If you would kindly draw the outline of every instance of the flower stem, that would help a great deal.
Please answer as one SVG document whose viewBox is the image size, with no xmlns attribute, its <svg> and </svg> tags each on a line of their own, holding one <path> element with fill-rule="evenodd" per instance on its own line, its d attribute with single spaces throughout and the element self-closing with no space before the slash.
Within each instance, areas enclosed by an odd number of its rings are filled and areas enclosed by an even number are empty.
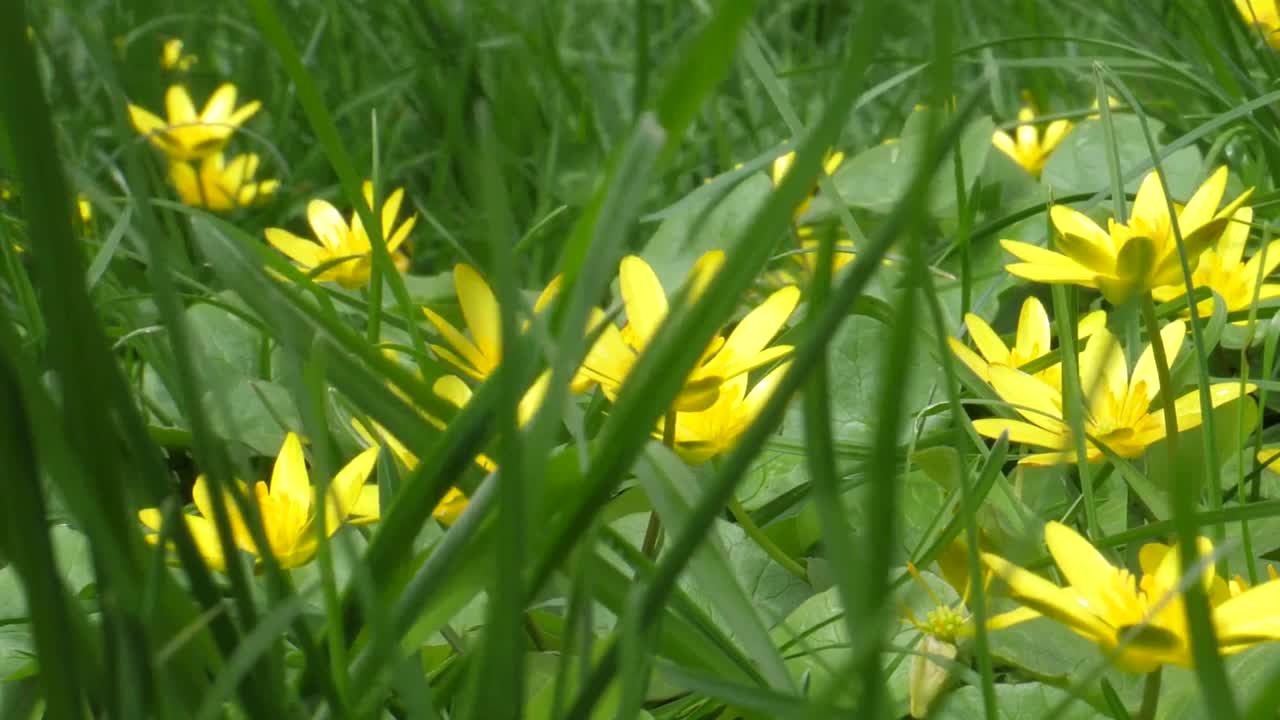
<svg viewBox="0 0 1280 720">
<path fill-rule="evenodd" d="M 737 522 L 751 539 L 757 543 L 765 552 L 788 572 L 799 579 L 807 583 L 808 579 L 807 571 L 771 539 L 753 520 L 737 498 L 733 496 L 728 503 L 728 508 Z"/>
<path fill-rule="evenodd" d="M 651 560 L 655 558 L 661 538 L 661 520 L 656 510 L 650 512 L 650 514 L 642 546 L 642 553 Z M 669 448 L 674 449 L 675 439 L 676 411 L 669 408 L 663 424 L 663 444 Z"/>
<path fill-rule="evenodd" d="M 1162 674 L 1163 666 L 1159 666 L 1148 674 L 1144 684 L 1142 702 L 1135 720 L 1155 720 L 1162 682 Z"/>
</svg>

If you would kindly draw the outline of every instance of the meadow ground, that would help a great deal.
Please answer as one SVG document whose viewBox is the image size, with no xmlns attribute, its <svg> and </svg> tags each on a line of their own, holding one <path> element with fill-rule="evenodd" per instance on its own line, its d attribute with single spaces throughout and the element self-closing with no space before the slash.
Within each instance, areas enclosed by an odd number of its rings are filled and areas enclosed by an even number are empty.
<svg viewBox="0 0 1280 720">
<path fill-rule="evenodd" d="M 1269 467 L 1280 456 L 1276 209 L 1280 193 L 1280 16 L 1273 0 L 718 2 L 708 0 L 16 1 L 0 8 L 0 718 L 636 718 L 682 720 L 877 718 L 1274 718 L 1280 701 L 1280 474 Z"/>
</svg>

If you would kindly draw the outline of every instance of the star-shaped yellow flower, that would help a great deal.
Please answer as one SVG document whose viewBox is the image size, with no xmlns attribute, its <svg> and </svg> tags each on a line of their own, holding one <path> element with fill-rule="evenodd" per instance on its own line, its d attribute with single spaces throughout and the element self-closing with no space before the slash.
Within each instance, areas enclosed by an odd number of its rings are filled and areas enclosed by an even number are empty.
<svg viewBox="0 0 1280 720">
<path fill-rule="evenodd" d="M 1013 347 L 1007 346 L 997 333 L 981 318 L 971 313 L 966 314 L 964 320 L 978 353 L 973 352 L 956 338 L 948 338 L 948 342 L 954 354 L 980 378 L 990 384 L 990 365 L 998 365 L 1019 368 L 1049 353 L 1052 342 L 1052 329 L 1050 320 L 1041 302 L 1036 297 L 1028 297 L 1022 304 Z M 1077 325 L 1077 339 L 1085 339 L 1106 325 L 1106 312 L 1095 311 L 1080 319 Z M 1061 387 L 1061 368 L 1058 362 L 1033 374 L 1054 387 Z"/>
<path fill-rule="evenodd" d="M 129 105 L 130 118 L 136 130 L 147 138 L 173 160 L 198 160 L 220 151 L 234 132 L 247 120 L 259 110 L 261 103 L 255 100 L 235 109 L 237 89 L 234 84 L 224 83 L 215 90 L 200 113 L 196 113 L 194 104 L 185 86 L 175 85 L 168 87 L 165 98 L 167 121 L 134 104 Z"/>
<path fill-rule="evenodd" d="M 495 294 L 479 272 L 469 265 L 457 264 L 453 273 L 455 289 L 464 321 L 470 333 L 469 337 L 436 312 L 426 307 L 422 308 L 428 320 L 446 341 L 448 347 L 435 344 L 430 345 L 436 354 L 474 380 L 485 380 L 498 366 L 503 358 L 499 306 Z M 535 301 L 533 309 L 537 314 L 545 309 L 559 292 L 561 280 L 558 275 L 544 289 Z M 583 375 L 574 380 L 573 392 L 580 392 L 589 387 L 591 381 Z"/>
<path fill-rule="evenodd" d="M 1245 22 L 1256 27 L 1260 30 L 1268 44 L 1273 48 L 1280 49 L 1280 9 L 1278 9 L 1276 0 L 1235 0 L 1235 4 Z"/>
<path fill-rule="evenodd" d="M 1265 280 L 1280 264 L 1280 239 L 1272 242 L 1244 263 L 1243 256 L 1253 216 L 1252 208 L 1242 206 L 1234 215 L 1231 222 L 1214 247 L 1204 252 L 1192 277 L 1194 288 L 1208 287 L 1222 297 L 1229 312 L 1245 310 L 1258 301 L 1280 297 L 1280 284 L 1263 282 L 1260 286 L 1259 279 Z M 1163 302 L 1185 296 L 1185 284 L 1180 281 L 1176 284 L 1155 288 L 1151 293 L 1156 300 Z M 1207 298 L 1196 307 L 1199 317 L 1206 317 L 1212 314 L 1214 307 L 1213 298 Z M 1247 320 L 1237 320 L 1235 324 L 1244 325 Z"/>
<path fill-rule="evenodd" d="M 283 569 L 304 565 L 314 556 L 318 539 L 314 525 L 317 518 L 316 488 L 310 482 L 300 441 L 296 434 L 288 433 L 276 461 L 269 484 L 258 481 L 250 492 L 247 486 L 240 484 L 250 502 L 256 503 L 270 551 Z M 364 484 L 377 460 L 377 448 L 372 448 L 361 453 L 339 470 L 329 485 L 329 498 L 325 506 L 325 529 L 331 536 L 342 523 L 362 524 L 376 521 L 379 516 L 376 485 Z M 212 569 L 224 570 L 227 564 L 215 527 L 212 495 L 204 476 L 199 476 L 192 492 L 198 515 L 183 515 L 198 550 Z M 228 494 L 224 499 L 233 535 L 234 545 L 258 557 L 262 554 L 252 537 L 233 499 Z M 160 531 L 163 516 L 158 509 L 152 508 L 138 512 L 141 522 L 153 531 Z M 153 543 L 158 541 L 158 534 L 148 534 L 147 539 Z"/>
<path fill-rule="evenodd" d="M 1007 583 L 1011 597 L 1114 654 L 1114 662 L 1123 670 L 1147 673 L 1168 663 L 1192 668 L 1191 646 L 1182 593 L 1183 581 L 1178 549 L 1160 544 L 1146 544 L 1138 554 L 1143 576 L 1136 577 L 1126 569 L 1112 566 L 1098 550 L 1072 529 L 1055 521 L 1045 525 L 1045 541 L 1068 586 L 1061 587 L 996 555 L 983 552 L 982 561 Z M 1267 582 L 1233 595 L 1225 581 L 1217 575 L 1210 561 L 1199 578 L 1212 606 L 1212 620 L 1222 653 L 1231 654 L 1264 642 L 1280 640 L 1280 581 Z M 1212 557 L 1213 545 L 1207 538 L 1198 538 L 1199 555 Z"/>
<path fill-rule="evenodd" d="M 741 320 L 727 338 L 717 335 L 705 349 L 701 358 L 685 381 L 672 409 L 681 412 L 705 410 L 715 403 L 724 382 L 786 356 L 793 350 L 790 345 L 768 346 L 773 338 L 780 332 L 798 303 L 800 294 L 796 287 L 790 286 L 776 291 Z M 627 319 L 627 325 L 620 331 L 597 310 L 591 324 L 592 329 L 604 329 L 587 355 L 582 370 L 599 383 L 607 397 L 614 399 L 638 358 L 656 333 L 668 313 L 667 298 L 660 282 L 651 267 L 639 256 L 628 256 L 620 263 L 619 282 Z M 703 255 L 695 264 L 688 281 L 691 301 L 697 297 L 723 262 L 722 251 L 712 251 Z"/>
<path fill-rule="evenodd" d="M 221 152 L 209 156 L 200 161 L 198 171 L 187 161 L 173 161 L 170 166 L 170 178 L 182 202 L 193 207 L 201 207 L 218 212 L 249 206 L 265 199 L 275 192 L 279 185 L 277 180 L 254 181 L 260 160 L 256 153 L 237 155 L 227 162 Z"/>
<path fill-rule="evenodd" d="M 335 207 L 326 201 L 315 199 L 308 204 L 307 213 L 309 223 L 318 242 L 302 239 L 283 229 L 269 227 L 265 232 L 267 241 L 292 259 L 306 272 L 325 266 L 314 279 L 320 281 L 334 281 L 349 289 L 361 288 L 368 283 L 372 266 L 372 245 L 358 213 L 354 211 L 349 225 Z M 388 253 L 394 257 L 397 250 L 406 239 L 416 223 L 416 216 L 412 215 L 397 227 L 395 223 L 405 191 L 401 188 L 391 193 L 386 199 L 381 209 L 381 223 Z M 370 180 L 363 183 L 363 195 L 369 207 L 373 207 L 373 189 Z"/>
<path fill-rule="evenodd" d="M 784 363 L 761 379 L 748 391 L 748 375 L 744 373 L 723 383 L 715 402 L 705 410 L 693 412 L 679 412 L 675 413 L 674 450 L 687 464 L 698 465 L 727 452 L 735 446 L 738 438 L 756 418 L 765 403 L 773 393 L 790 364 Z M 659 422 L 655 437 L 663 437 L 665 418 Z"/>
<path fill-rule="evenodd" d="M 1161 393 L 1152 346 L 1145 348 L 1130 375 L 1123 348 L 1109 331 L 1101 327 L 1089 340 L 1079 359 L 1080 378 L 1085 395 L 1084 431 L 1088 437 L 1087 460 L 1092 463 L 1104 459 L 1103 446 L 1122 457 L 1134 458 L 1167 435 L 1162 409 L 1150 409 Z M 1064 419 L 1061 389 L 1022 371 L 1003 365 L 991 365 L 989 371 L 991 385 L 1024 419 L 985 418 L 973 421 L 975 429 L 986 437 L 997 438 L 1007 430 L 1010 441 L 1048 448 L 1054 452 L 1031 454 L 1019 462 L 1031 466 L 1046 466 L 1077 461 L 1069 427 Z M 1199 390 L 1193 390 L 1174 401 L 1179 431 L 1196 427 L 1202 422 Z M 1175 321 L 1162 328 L 1160 338 L 1170 365 L 1179 353 L 1186 333 L 1185 322 Z M 1240 382 L 1226 382 L 1209 386 L 1213 408 L 1242 396 Z M 1256 385 L 1245 384 L 1244 393 L 1254 392 Z"/>
<path fill-rule="evenodd" d="M 1073 127 L 1069 120 L 1061 119 L 1050 122 L 1042 133 L 1032 123 L 1037 114 L 1032 107 L 1023 107 L 1018 114 L 1019 124 L 1012 135 L 1003 130 L 996 130 L 993 135 L 992 142 L 995 147 L 1007 155 L 1034 177 L 1039 177 L 1049 157 Z"/>
<path fill-rule="evenodd" d="M 1143 180 L 1126 225 L 1110 220 L 1108 231 L 1104 231 L 1085 214 L 1062 205 L 1055 205 L 1049 213 L 1058 233 L 1059 253 L 1021 241 L 1001 240 L 1002 247 L 1022 261 L 1006 266 L 1010 273 L 1032 281 L 1053 284 L 1071 284 L 1098 289 L 1109 302 L 1119 305 L 1156 287 L 1181 283 L 1182 275 L 1176 240 L 1164 190 L 1157 174 L 1152 172 Z M 1223 165 L 1208 179 L 1178 213 L 1177 219 L 1192 271 L 1196 268 L 1202 253 L 1219 239 L 1233 216 L 1253 191 L 1247 190 L 1221 210 L 1217 210 L 1227 183 L 1227 169 Z"/>
</svg>

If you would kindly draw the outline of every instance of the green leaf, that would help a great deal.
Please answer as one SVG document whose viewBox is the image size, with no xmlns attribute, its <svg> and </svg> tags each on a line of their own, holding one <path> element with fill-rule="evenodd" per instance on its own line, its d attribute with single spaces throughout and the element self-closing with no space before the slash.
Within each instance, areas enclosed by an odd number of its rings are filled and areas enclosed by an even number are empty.
<svg viewBox="0 0 1280 720">
<path fill-rule="evenodd" d="M 667 215 L 644 247 L 643 254 L 670 293 L 676 290 L 697 258 L 709 250 L 725 250 L 738 237 L 761 206 L 772 189 L 771 181 L 761 172 L 749 176 L 726 193 L 722 190 L 705 187 L 695 190 Z"/>
<path fill-rule="evenodd" d="M 999 712 L 997 716 L 1003 720 L 1037 720 L 1048 716 L 1051 711 L 1072 697 L 1066 692 L 1054 687 L 1032 682 L 1017 684 L 1000 684 L 995 688 Z M 983 716 L 981 691 L 974 687 L 964 687 L 954 692 L 942 701 L 941 711 L 931 716 L 940 720 L 965 720 Z M 1106 717 L 1082 700 L 1074 700 L 1065 711 L 1055 716 L 1060 720 L 1089 720 Z"/>
<path fill-rule="evenodd" d="M 909 117 L 897 141 L 874 146 L 845 161 L 833 179 L 843 199 L 851 206 L 882 214 L 887 213 L 906 191 L 912 175 L 926 152 L 930 122 L 927 109 L 914 113 Z M 991 139 L 995 126 L 990 117 L 980 117 L 966 127 L 958 144 L 964 172 L 963 185 L 966 194 L 970 191 L 985 165 L 992 148 Z M 954 150 L 942 160 L 941 167 L 947 170 L 938 174 L 929 185 L 928 213 L 936 220 L 954 220 L 958 215 L 958 208 L 955 176 L 950 170 L 954 162 Z M 824 217 L 831 212 L 830 200 L 821 196 L 815 200 L 810 212 L 812 217 Z"/>
<path fill-rule="evenodd" d="M 1048 160 L 1042 174 L 1042 182 L 1059 195 L 1103 190 L 1109 187 L 1107 158 L 1108 150 L 1102 122 L 1087 121 L 1078 125 L 1067 135 Z M 1199 150 L 1193 146 L 1173 152 L 1163 163 L 1169 192 L 1177 200 L 1186 201 L 1200 184 L 1202 162 Z M 1112 118 L 1121 171 L 1129 172 L 1136 168 L 1150 165 L 1150 156 L 1139 118 L 1131 115 L 1117 115 Z M 1131 193 L 1136 192 L 1146 172 L 1126 182 L 1125 189 Z M 1147 118 L 1152 134 L 1158 137 L 1165 126 L 1158 120 Z"/>
</svg>

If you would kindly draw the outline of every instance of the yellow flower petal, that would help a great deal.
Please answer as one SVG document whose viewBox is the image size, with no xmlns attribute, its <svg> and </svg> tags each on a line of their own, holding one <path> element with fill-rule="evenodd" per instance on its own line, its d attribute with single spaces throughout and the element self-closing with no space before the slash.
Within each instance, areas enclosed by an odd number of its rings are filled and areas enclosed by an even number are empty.
<svg viewBox="0 0 1280 720">
<path fill-rule="evenodd" d="M 620 265 L 619 277 L 620 289 L 627 315 L 627 321 L 632 331 L 638 350 L 646 346 L 667 314 L 668 306 L 664 290 L 652 268 L 640 257 L 632 255 L 623 258 Z"/>
<path fill-rule="evenodd" d="M 380 519 L 380 487 L 376 484 L 364 484 L 359 489 L 359 493 L 355 503 L 351 507 L 347 523 L 354 525 L 363 525 L 375 522 Z"/>
<path fill-rule="evenodd" d="M 1079 359 L 1080 382 L 1088 403 L 1088 409 L 1094 418 L 1106 417 L 1111 397 L 1122 398 L 1128 390 L 1129 384 L 1124 349 L 1112 334 L 1104 327 L 1089 338 Z"/>
<path fill-rule="evenodd" d="M 1062 416 L 1060 391 L 1041 380 L 1022 371 L 1001 365 L 991 365 L 990 372 L 992 386 L 1001 398 L 1012 405 L 1017 412 L 1032 423 L 1053 432 L 1060 432 L 1063 426 L 1061 420 Z"/>
<path fill-rule="evenodd" d="M 345 241 L 349 233 L 346 221 L 335 207 L 326 201 L 318 199 L 314 199 L 307 204 L 307 218 L 314 234 L 329 251 L 338 251 L 351 252 Z"/>
<path fill-rule="evenodd" d="M 329 497 L 326 506 L 326 532 L 332 535 L 352 511 L 361 495 L 362 489 L 376 462 L 379 450 L 374 446 L 362 452 L 340 469 L 329 485 Z"/>
<path fill-rule="evenodd" d="M 1134 225 L 1140 222 L 1146 226 L 1163 232 L 1170 227 L 1170 218 L 1168 210 L 1168 201 L 1163 186 L 1157 173 L 1153 171 L 1146 176 L 1141 184 L 1131 211 L 1129 224 Z"/>
<path fill-rule="evenodd" d="M 423 307 L 423 311 L 428 320 L 462 358 L 441 352 L 442 348 L 432 345 L 433 349 L 444 359 L 477 379 L 484 379 L 496 366 L 481 350 L 444 318 L 428 308 Z"/>
<path fill-rule="evenodd" d="M 1051 333 L 1049 317 L 1040 301 L 1034 297 L 1029 297 L 1024 301 L 1020 312 L 1015 341 L 1015 350 L 1024 362 L 1048 353 L 1051 345 Z"/>
<path fill-rule="evenodd" d="M 1009 350 L 1002 340 L 986 322 L 976 315 L 969 313 L 964 316 L 965 324 L 976 347 L 988 364 L 992 363 L 1009 364 Z"/>
<path fill-rule="evenodd" d="M 297 263 L 306 271 L 320 264 L 324 260 L 323 249 L 315 243 L 298 237 L 282 229 L 276 228 L 266 228 L 265 235 L 268 242 Z"/>
<path fill-rule="evenodd" d="M 947 340 L 952 352 L 982 380 L 989 383 L 989 364 L 975 353 L 955 338 L 949 337 Z"/>
<path fill-rule="evenodd" d="M 223 83 L 214 92 L 207 101 L 200 115 L 203 121 L 212 124 L 218 124 L 226 122 L 230 117 L 235 105 L 237 90 L 233 83 Z"/>
<path fill-rule="evenodd" d="M 474 268 L 464 264 L 457 264 L 454 269 L 455 288 L 464 318 L 478 349 L 485 357 L 491 369 L 500 363 L 502 355 L 501 343 L 500 315 L 497 300 L 489 286 Z"/>
<path fill-rule="evenodd" d="M 181 125 L 194 123 L 197 119 L 194 103 L 184 85 L 173 85 L 166 90 L 165 102 L 169 125 Z"/>
<path fill-rule="evenodd" d="M 1219 167 L 1197 190 L 1179 214 L 1179 223 L 1184 234 L 1207 223 L 1216 214 L 1224 194 L 1228 177 L 1227 166 Z"/>
<path fill-rule="evenodd" d="M 312 501 L 312 490 L 300 441 L 295 433 L 289 432 L 276 459 L 271 478 L 270 493 L 274 498 L 286 498 L 299 507 L 305 509 L 310 508 Z"/>
<path fill-rule="evenodd" d="M 1154 357 L 1153 347 L 1149 344 L 1144 350 L 1136 363 L 1130 382 L 1130 388 L 1137 388 L 1140 383 L 1144 383 L 1150 400 L 1155 400 L 1160 388 L 1160 384 Z M 1172 366 L 1180 352 L 1186 333 L 1186 325 L 1182 320 L 1170 322 L 1160 330 L 1160 339 L 1168 364 Z"/>
<path fill-rule="evenodd" d="M 1008 585 L 1010 593 L 1017 600 L 1044 615 L 1063 623 L 1073 630 L 1101 644 L 1114 645 L 1114 629 L 1081 605 L 1079 596 L 1015 565 L 998 556 L 988 553 L 981 553 L 981 560 L 988 567 Z"/>
<path fill-rule="evenodd" d="M 1220 238 L 1217 245 L 1216 250 L 1224 265 L 1228 267 L 1233 267 L 1240 264 L 1250 231 L 1253 218 L 1253 209 L 1249 207 L 1241 207 L 1232 216 L 1232 220 Z"/>
<path fill-rule="evenodd" d="M 1069 283 L 1090 286 L 1096 274 L 1065 255 L 1023 242 L 1008 240 L 1001 240 L 1001 245 L 1006 251 L 1026 262 L 1007 265 L 1006 270 L 1012 274 L 1036 282 L 1051 283 Z"/>
<path fill-rule="evenodd" d="M 724 376 L 731 377 L 745 371 L 736 369 L 745 366 L 757 367 L 763 363 L 756 362 L 757 358 L 785 325 L 799 301 L 800 291 L 794 286 L 787 286 L 773 293 L 762 303 L 746 315 L 737 325 L 728 337 L 712 363 L 725 367 Z"/>
<path fill-rule="evenodd" d="M 982 436 L 995 439 L 1003 433 L 1008 432 L 1010 442 L 1034 445 L 1040 447 L 1055 449 L 1065 447 L 1068 439 L 1064 427 L 1063 432 L 1056 432 L 1023 421 L 1000 418 L 983 418 L 973 421 L 974 428 Z"/>
<path fill-rule="evenodd" d="M 470 389 L 460 378 L 450 375 L 439 377 L 433 384 L 432 391 L 438 396 L 447 400 L 458 408 L 464 407 L 471 400 L 472 393 Z"/>
</svg>

